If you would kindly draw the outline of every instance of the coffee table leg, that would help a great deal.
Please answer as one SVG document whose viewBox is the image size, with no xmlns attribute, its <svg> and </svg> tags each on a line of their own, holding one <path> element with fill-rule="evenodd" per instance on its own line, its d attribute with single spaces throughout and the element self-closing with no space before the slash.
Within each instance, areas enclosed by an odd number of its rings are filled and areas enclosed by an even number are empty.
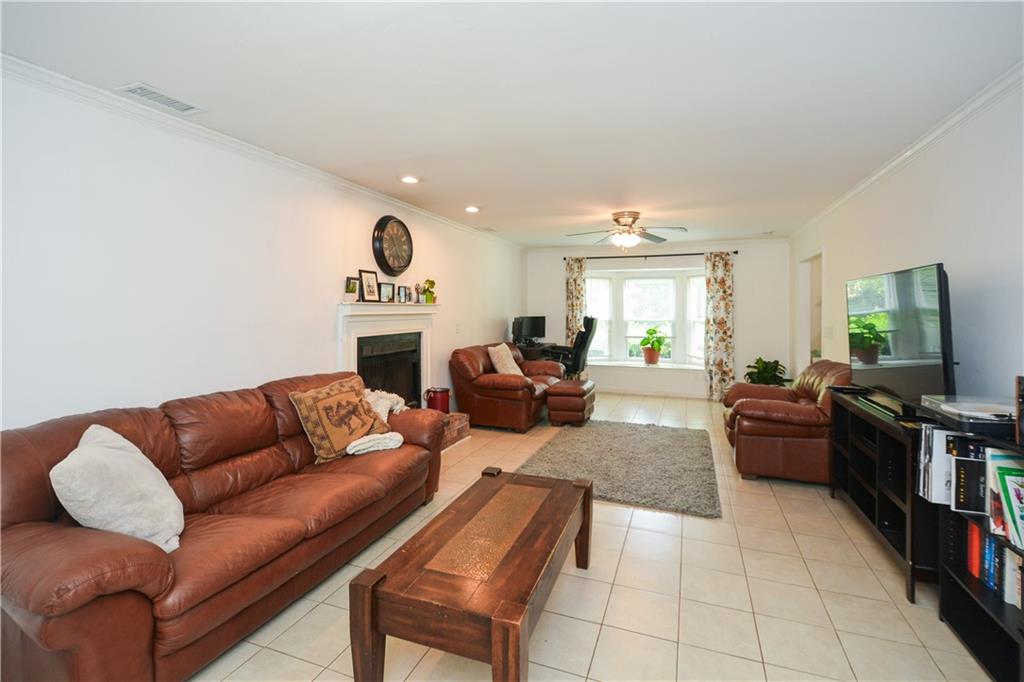
<svg viewBox="0 0 1024 682">
<path fill-rule="evenodd" d="M 491 661 L 493 682 L 526 682 L 528 678 L 528 635 L 525 631 L 526 607 L 517 603 L 502 601 L 491 620 Z"/>
<path fill-rule="evenodd" d="M 366 569 L 350 582 L 350 626 L 354 675 L 356 682 L 382 682 L 384 674 L 385 646 L 385 634 L 377 629 L 377 617 L 374 601 L 374 589 L 387 576 L 376 569 Z"/>
<path fill-rule="evenodd" d="M 589 567 L 589 561 L 593 512 L 593 486 L 592 481 L 584 479 L 577 479 L 573 485 L 584 489 L 583 506 L 583 520 L 579 531 L 575 539 L 576 568 L 586 569 Z"/>
</svg>

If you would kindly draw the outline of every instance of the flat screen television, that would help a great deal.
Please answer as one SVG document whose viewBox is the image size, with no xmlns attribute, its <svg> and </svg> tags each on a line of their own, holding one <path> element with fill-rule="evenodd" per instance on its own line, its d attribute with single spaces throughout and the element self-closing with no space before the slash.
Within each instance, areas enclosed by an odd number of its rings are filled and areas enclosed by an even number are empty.
<svg viewBox="0 0 1024 682">
<path fill-rule="evenodd" d="M 532 343 L 537 339 L 545 336 L 546 317 L 542 316 L 525 316 L 514 318 L 512 326 L 512 333 L 514 341 L 522 343 Z"/>
<path fill-rule="evenodd" d="M 846 283 L 848 328 L 853 383 L 894 397 L 906 404 L 920 406 L 922 394 L 955 394 L 954 365 L 951 330 L 948 279 L 942 263 L 920 267 L 851 280 Z"/>
</svg>

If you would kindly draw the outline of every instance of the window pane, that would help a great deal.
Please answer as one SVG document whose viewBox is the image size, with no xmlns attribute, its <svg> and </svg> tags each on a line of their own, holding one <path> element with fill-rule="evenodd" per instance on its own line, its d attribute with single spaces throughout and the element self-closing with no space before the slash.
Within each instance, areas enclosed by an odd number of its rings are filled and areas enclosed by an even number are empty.
<svg viewBox="0 0 1024 682">
<path fill-rule="evenodd" d="M 687 318 L 692 321 L 705 320 L 706 300 L 706 282 L 704 276 L 691 276 L 688 282 L 687 307 Z"/>
<path fill-rule="evenodd" d="M 588 357 L 608 357 L 610 354 L 610 322 L 607 320 L 598 320 L 596 325 L 595 334 L 588 353 Z"/>
<path fill-rule="evenodd" d="M 674 320 L 675 306 L 675 281 L 671 279 L 629 279 L 624 282 L 624 320 Z"/>
<path fill-rule="evenodd" d="M 587 357 L 609 357 L 611 346 L 610 332 L 611 328 L 611 280 L 599 278 L 586 278 L 586 314 L 597 319 L 595 334 Z"/>
<path fill-rule="evenodd" d="M 594 279 L 588 278 L 586 281 L 586 314 L 601 320 L 609 320 L 611 317 L 611 281 L 608 279 Z"/>
</svg>

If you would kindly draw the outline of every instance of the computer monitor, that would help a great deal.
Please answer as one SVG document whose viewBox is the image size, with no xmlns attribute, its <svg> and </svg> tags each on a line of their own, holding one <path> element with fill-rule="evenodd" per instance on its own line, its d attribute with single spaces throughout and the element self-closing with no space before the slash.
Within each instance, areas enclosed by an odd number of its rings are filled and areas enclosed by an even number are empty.
<svg viewBox="0 0 1024 682">
<path fill-rule="evenodd" d="M 524 316 L 514 318 L 512 326 L 512 332 L 513 340 L 518 343 L 528 344 L 535 343 L 537 339 L 545 336 L 546 317 L 542 316 Z"/>
</svg>

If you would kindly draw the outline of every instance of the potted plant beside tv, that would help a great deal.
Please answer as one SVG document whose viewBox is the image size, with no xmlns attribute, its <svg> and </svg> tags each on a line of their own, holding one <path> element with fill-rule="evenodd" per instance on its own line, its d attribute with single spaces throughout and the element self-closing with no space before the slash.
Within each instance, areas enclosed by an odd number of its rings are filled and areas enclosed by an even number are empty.
<svg viewBox="0 0 1024 682">
<path fill-rule="evenodd" d="M 661 333 L 657 327 L 646 329 L 646 336 L 639 342 L 643 353 L 644 361 L 646 365 L 655 365 L 659 364 L 661 352 L 668 349 L 668 340 L 667 336 Z"/>
<path fill-rule="evenodd" d="M 849 343 L 851 355 L 867 366 L 877 364 L 881 348 L 886 342 L 885 332 L 879 330 L 876 324 L 863 319 L 851 317 L 849 321 Z"/>
</svg>

